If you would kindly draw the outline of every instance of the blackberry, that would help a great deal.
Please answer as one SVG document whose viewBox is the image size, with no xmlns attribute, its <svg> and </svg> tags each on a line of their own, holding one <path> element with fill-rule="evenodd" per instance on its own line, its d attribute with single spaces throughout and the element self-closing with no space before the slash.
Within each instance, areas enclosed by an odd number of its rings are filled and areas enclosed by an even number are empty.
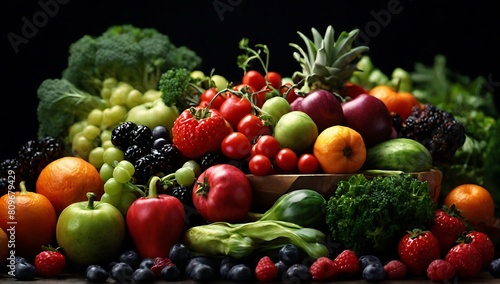
<svg viewBox="0 0 500 284">
<path fill-rule="evenodd" d="M 18 159 L 13 158 L 9 159 L 6 159 L 0 162 L 0 196 L 8 193 L 9 189 L 9 185 L 17 188 L 20 182 L 19 169 L 19 163 Z"/>
<path fill-rule="evenodd" d="M 137 125 L 137 126 L 131 133 L 131 143 L 132 145 L 136 145 L 147 148 L 151 148 L 154 140 L 153 136 L 152 131 L 148 126 L 142 125 Z"/>
<path fill-rule="evenodd" d="M 214 165 L 219 164 L 226 163 L 228 160 L 222 153 L 210 152 L 201 157 L 199 163 L 202 171 L 204 171 L 210 167 Z"/>
<path fill-rule="evenodd" d="M 180 200 L 183 204 L 188 205 L 193 205 L 192 196 L 192 187 L 188 187 L 180 185 L 175 185 L 169 190 L 168 194 L 173 196 Z"/>
<path fill-rule="evenodd" d="M 20 179 L 25 181 L 27 189 L 31 191 L 35 190 L 36 181 L 43 168 L 51 162 L 64 156 L 64 145 L 61 140 L 51 137 L 45 137 L 38 140 L 30 140 L 24 144 L 18 152 L 19 172 Z"/>
<path fill-rule="evenodd" d="M 182 166 L 186 160 L 178 149 L 175 145 L 171 143 L 166 143 L 168 144 L 163 145 L 160 151 L 164 156 L 166 159 L 166 163 L 164 171 L 165 173 L 169 173 L 173 172 Z"/>
<path fill-rule="evenodd" d="M 136 178 L 136 183 L 146 185 L 151 176 L 156 175 L 162 175 L 166 166 L 166 159 L 163 155 L 163 153 L 157 150 L 153 149 L 149 153 L 140 158 L 134 163 L 135 171 L 134 177 Z"/>
<path fill-rule="evenodd" d="M 136 164 L 137 160 L 149 153 L 150 153 L 150 150 L 146 148 L 142 147 L 138 145 L 129 145 L 124 152 L 124 158 L 134 164 L 135 162 Z"/>
<path fill-rule="evenodd" d="M 133 131 L 138 127 L 134 122 L 128 121 L 124 122 L 117 126 L 112 130 L 111 137 L 111 141 L 114 146 L 124 151 L 130 146 L 134 143 L 132 141 Z"/>
</svg>

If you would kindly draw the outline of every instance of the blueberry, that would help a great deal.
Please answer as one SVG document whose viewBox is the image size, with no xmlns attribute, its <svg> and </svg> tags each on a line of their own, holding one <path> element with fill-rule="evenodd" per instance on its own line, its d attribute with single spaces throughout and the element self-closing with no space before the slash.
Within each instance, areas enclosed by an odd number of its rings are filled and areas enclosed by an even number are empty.
<svg viewBox="0 0 500 284">
<path fill-rule="evenodd" d="M 186 277 L 190 277 L 197 265 L 201 264 L 209 266 L 214 271 L 216 271 L 220 268 L 215 269 L 216 264 L 214 260 L 212 258 L 201 256 L 197 256 L 199 257 L 194 257 L 189 260 L 187 266 L 186 264 L 185 273 Z"/>
<path fill-rule="evenodd" d="M 195 263 L 193 266 L 189 275 L 192 280 L 201 282 L 205 282 L 213 280 L 215 277 L 215 270 L 210 265 L 202 263 Z"/>
<path fill-rule="evenodd" d="M 132 267 L 128 264 L 123 262 L 118 262 L 111 268 L 110 273 L 109 272 L 111 278 L 117 282 L 131 282 L 132 280 L 132 276 L 134 271 Z"/>
<path fill-rule="evenodd" d="M 228 273 L 228 280 L 234 281 L 237 282 L 248 282 L 252 280 L 253 279 L 253 275 L 252 271 L 249 266 L 246 265 L 241 263 L 240 264 L 236 264 L 232 266 Z"/>
<path fill-rule="evenodd" d="M 292 265 L 288 268 L 283 276 L 283 279 L 285 282 L 298 283 L 310 280 L 310 278 L 309 267 L 305 265 L 296 263 Z"/>
<path fill-rule="evenodd" d="M 500 258 L 496 258 L 498 259 L 495 259 L 490 263 L 488 268 L 489 272 L 493 278 L 500 278 Z"/>
<path fill-rule="evenodd" d="M 100 283 L 104 283 L 108 280 L 109 274 L 102 266 L 98 265 L 89 265 L 86 270 L 86 280 L 89 282 Z"/>
<path fill-rule="evenodd" d="M 293 244 L 286 244 L 279 250 L 278 259 L 284 263 L 288 266 L 299 263 L 301 259 L 301 253 L 298 247 Z"/>
<path fill-rule="evenodd" d="M 138 268 L 139 265 L 141 261 L 141 258 L 139 254 L 135 251 L 131 250 L 127 250 L 127 251 L 122 252 L 119 256 L 118 262 L 123 262 L 128 264 L 134 269 Z"/>
<path fill-rule="evenodd" d="M 163 138 L 156 138 L 158 139 L 154 139 L 152 146 L 152 148 L 157 149 L 161 149 L 164 145 L 168 144 L 169 141 L 167 139 Z"/>
<path fill-rule="evenodd" d="M 34 265 L 26 261 L 21 260 L 15 264 L 14 277 L 18 280 L 25 281 L 32 280 L 36 277 L 37 271 Z"/>
<path fill-rule="evenodd" d="M 227 256 L 222 259 L 219 270 L 219 275 L 221 279 L 228 279 L 229 276 L 228 275 L 232 267 L 238 263 L 237 259 L 231 256 Z"/>
<path fill-rule="evenodd" d="M 140 263 L 138 268 L 146 268 L 150 269 L 154 264 L 154 260 L 151 258 L 145 258 L 143 259 L 142 259 Z"/>
<path fill-rule="evenodd" d="M 133 272 L 132 277 L 133 282 L 141 283 L 145 283 L 152 282 L 155 280 L 155 276 L 153 272 L 148 268 L 138 268 Z"/>
<path fill-rule="evenodd" d="M 287 270 L 289 266 L 284 263 L 285 262 L 279 261 L 275 263 L 276 268 L 277 266 L 278 272 L 278 278 L 280 278 L 281 279 L 284 274 Z"/>
<path fill-rule="evenodd" d="M 175 281 L 179 280 L 181 276 L 181 272 L 177 265 L 173 264 L 174 265 L 169 265 L 163 268 L 160 273 L 160 278 L 166 281 Z"/>
<path fill-rule="evenodd" d="M 371 263 L 370 262 L 362 271 L 362 275 L 363 279 L 367 281 L 374 282 L 381 281 L 385 279 L 385 272 L 383 267 L 381 264 Z"/>
<path fill-rule="evenodd" d="M 170 136 L 170 134 L 166 127 L 161 125 L 157 125 L 159 126 L 155 126 L 152 130 L 152 135 L 154 139 L 157 139 L 162 138 L 168 140 L 169 140 Z"/>
<path fill-rule="evenodd" d="M 359 256 L 359 261 L 360 271 L 363 271 L 365 267 L 369 264 L 377 264 L 382 265 L 382 263 L 380 259 L 377 256 L 373 255 L 364 255 L 360 257 Z"/>
<path fill-rule="evenodd" d="M 169 259 L 174 263 L 180 268 L 185 268 L 188 262 L 191 257 L 190 252 L 187 246 L 181 243 L 175 243 L 171 248 L 169 252 Z"/>
</svg>

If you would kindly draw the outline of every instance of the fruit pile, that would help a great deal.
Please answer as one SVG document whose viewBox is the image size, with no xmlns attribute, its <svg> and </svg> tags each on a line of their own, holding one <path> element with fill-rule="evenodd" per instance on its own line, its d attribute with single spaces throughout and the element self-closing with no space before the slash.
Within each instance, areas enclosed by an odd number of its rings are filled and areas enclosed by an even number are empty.
<svg viewBox="0 0 500 284">
<path fill-rule="evenodd" d="M 269 69 L 269 50 L 262 43 L 251 47 L 245 37 L 238 45 L 243 52 L 237 62 L 244 72 L 237 82 L 232 82 L 218 74 L 206 75 L 195 66 L 182 62 L 187 58 L 196 59 L 196 55 L 185 49 L 186 54 L 157 54 L 170 59 L 169 67 L 161 60 L 140 63 L 145 70 L 156 70 L 148 74 L 127 74 L 136 68 L 125 68 L 113 78 L 108 75 L 125 65 L 123 58 L 107 49 L 117 42 L 128 41 L 135 51 L 141 50 L 157 33 L 153 30 L 122 26 L 113 28 L 94 40 L 109 43 L 94 46 L 93 38 L 87 37 L 73 46 L 68 67 L 61 79 L 46 79 L 38 90 L 40 131 L 38 140 L 27 141 L 15 156 L 0 163 L 0 256 L 6 275 L 21 280 L 74 276 L 93 282 L 139 282 L 192 280 L 197 281 L 226 280 L 238 282 L 259 281 L 310 281 L 403 279 L 413 277 L 426 277 L 434 281 L 471 279 L 489 271 L 488 277 L 500 278 L 500 259 L 495 253 L 496 239 L 485 230 L 495 221 L 495 202 L 489 191 L 480 185 L 465 183 L 440 196 L 431 196 L 428 183 L 411 177 L 411 173 L 436 170 L 451 163 L 467 141 L 466 126 L 451 113 L 412 94 L 410 73 L 400 69 L 382 83 L 372 75 L 362 73 L 368 46 L 352 46 L 359 31 L 343 32 L 336 38 L 330 25 L 323 36 L 314 28 L 312 39 L 299 32 L 306 49 L 293 42 L 294 57 L 302 68 L 289 78 Z M 339 183 L 338 192 L 346 192 L 344 196 L 324 196 L 311 189 L 294 190 L 283 195 L 266 212 L 258 212 L 249 176 L 264 178 L 277 174 L 334 174 L 352 176 L 353 184 Z M 382 232 L 396 236 L 390 245 L 375 245 L 371 251 L 353 241 L 376 236 Z M 95 56 L 101 60 L 99 66 L 89 66 L 77 61 Z M 106 52 L 80 56 L 86 44 Z M 366 181 L 365 175 L 374 175 L 372 187 L 360 188 L 354 183 Z M 335 220 L 330 207 L 333 198 L 339 198 Z M 399 210 L 394 201 L 411 209 L 411 215 Z M 395 215 L 415 219 L 390 223 Z M 376 229 L 359 226 L 361 219 L 371 222 Z M 355 227 L 364 231 L 352 237 L 346 231 Z M 362 191 L 368 188 L 374 195 Z"/>
</svg>

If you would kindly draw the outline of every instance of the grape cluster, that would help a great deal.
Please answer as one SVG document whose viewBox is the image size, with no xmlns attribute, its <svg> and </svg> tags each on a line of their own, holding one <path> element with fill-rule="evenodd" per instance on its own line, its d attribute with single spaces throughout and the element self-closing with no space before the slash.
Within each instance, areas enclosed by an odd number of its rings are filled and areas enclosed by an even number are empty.
<svg viewBox="0 0 500 284">
<path fill-rule="evenodd" d="M 104 185 L 104 193 L 101 198 L 101 201 L 108 203 L 116 207 L 125 216 L 128 209 L 133 202 L 141 196 L 141 192 L 132 182 L 132 177 L 135 173 L 135 169 L 132 163 L 126 160 L 121 160 L 114 166 L 110 166 L 118 160 L 113 159 L 112 161 L 106 160 L 112 164 L 105 163 L 110 167 L 105 167 L 104 170 L 100 171 L 101 177 L 105 182 Z M 115 152 L 119 154 L 119 149 L 115 148 Z"/>
<path fill-rule="evenodd" d="M 0 193 L 7 193 L 9 186 L 17 188 L 21 181 L 25 181 L 27 190 L 31 191 L 35 191 L 36 181 L 40 173 L 46 165 L 55 160 L 64 156 L 64 146 L 63 142 L 56 138 L 47 136 L 37 140 L 35 139 L 27 141 L 19 150 L 16 157 L 3 160 L 0 164 Z"/>
<path fill-rule="evenodd" d="M 135 168 L 135 183 L 144 185 L 148 183 L 149 178 L 154 175 L 162 176 L 173 172 L 182 166 L 186 160 L 172 142 L 169 131 L 163 126 L 157 126 L 152 129 L 146 126 L 127 121 L 122 123 L 113 129 L 111 136 L 111 141 L 115 147 L 123 151 L 124 155 L 124 159 L 132 163 Z"/>
</svg>

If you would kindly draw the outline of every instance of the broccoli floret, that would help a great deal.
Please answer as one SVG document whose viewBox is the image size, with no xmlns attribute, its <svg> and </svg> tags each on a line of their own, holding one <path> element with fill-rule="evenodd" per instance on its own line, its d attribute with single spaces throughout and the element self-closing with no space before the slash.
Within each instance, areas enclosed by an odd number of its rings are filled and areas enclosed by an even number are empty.
<svg viewBox="0 0 500 284">
<path fill-rule="evenodd" d="M 339 182 L 334 195 L 328 198 L 326 222 L 334 240 L 341 241 L 348 248 L 360 253 L 379 253 L 389 250 L 408 230 L 425 227 L 431 224 L 434 216 L 434 203 L 431 197 L 428 183 L 417 179 L 408 174 L 400 174 L 385 176 L 377 176 L 372 179 L 367 179 L 364 175 L 356 174 L 347 180 Z"/>
<path fill-rule="evenodd" d="M 106 101 L 99 96 L 94 96 L 79 89 L 72 83 L 65 79 L 45 79 L 40 85 L 37 90 L 37 96 L 39 101 L 37 109 L 37 117 L 39 125 L 38 133 L 38 137 L 41 138 L 48 136 L 56 137 L 65 140 L 67 136 L 69 126 L 76 122 L 87 118 L 89 112 L 94 109 L 103 109 L 107 107 Z"/>
<path fill-rule="evenodd" d="M 70 81 L 78 88 L 97 96 L 102 88 L 102 80 L 112 77 L 120 81 L 127 82 L 142 92 L 151 89 L 156 89 L 161 74 L 172 67 L 182 67 L 192 71 L 201 65 L 201 58 L 192 50 L 186 47 L 178 47 L 173 44 L 169 37 L 152 28 L 140 28 L 130 25 L 116 25 L 110 27 L 100 35 L 96 37 L 86 35 L 70 45 L 69 51 L 68 66 L 62 73 L 62 77 Z"/>
<path fill-rule="evenodd" d="M 203 91 L 203 89 L 195 83 L 198 82 L 191 76 L 189 71 L 185 68 L 172 68 L 161 75 L 157 89 L 163 93 L 162 98 L 166 105 L 171 106 L 176 106 L 179 110 L 183 110 L 191 106 L 199 105 L 200 95 Z"/>
<path fill-rule="evenodd" d="M 418 107 L 414 107 L 412 113 L 405 120 L 400 130 L 402 137 L 409 138 L 420 142 L 428 149 L 432 156 L 435 163 L 446 163 L 452 161 L 457 150 L 462 147 L 466 139 L 466 129 L 464 125 L 454 118 L 453 114 L 428 103 L 422 108 Z"/>
</svg>

